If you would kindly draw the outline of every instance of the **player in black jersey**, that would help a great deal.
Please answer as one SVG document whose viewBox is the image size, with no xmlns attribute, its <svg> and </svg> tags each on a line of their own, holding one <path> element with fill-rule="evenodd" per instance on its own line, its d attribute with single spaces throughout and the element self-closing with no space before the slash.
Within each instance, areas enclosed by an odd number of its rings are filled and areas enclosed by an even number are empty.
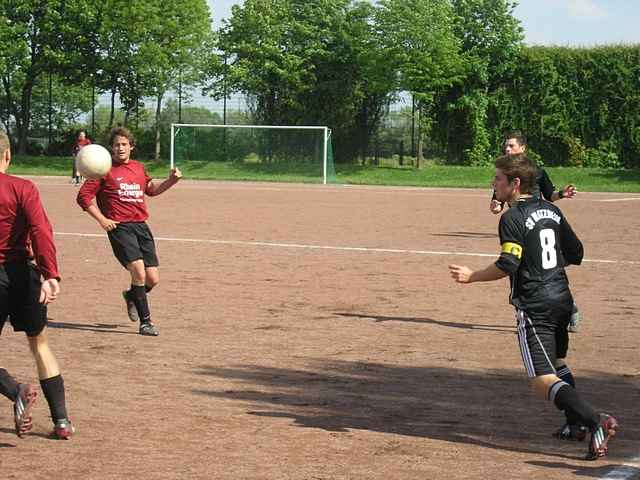
<svg viewBox="0 0 640 480">
<path fill-rule="evenodd" d="M 535 183 L 532 188 L 531 195 L 543 198 L 551 202 L 564 198 L 573 198 L 577 192 L 576 188 L 571 184 L 567 185 L 562 189 L 556 191 L 554 186 L 545 170 L 541 168 L 536 168 L 536 174 Z M 585 427 L 576 423 L 576 419 L 568 413 L 566 421 L 554 434 L 555 437 L 562 440 L 576 440 L 581 441 L 586 437 Z M 503 145 L 503 152 L 505 155 L 512 154 L 524 154 L 526 150 L 527 144 L 525 136 L 519 132 L 513 132 L 506 135 Z M 574 333 L 578 332 L 581 319 L 581 315 L 574 301 L 568 327 L 568 331 Z M 490 206 L 491 211 L 495 214 L 500 213 L 503 209 L 505 202 L 497 201 L 495 191 Z"/>
<path fill-rule="evenodd" d="M 537 169 L 536 181 L 531 193 L 535 196 L 541 196 L 548 201 L 553 202 L 563 198 L 573 198 L 577 193 L 575 186 L 571 184 L 566 185 L 563 189 L 556 190 L 547 173 L 543 168 Z M 527 145 L 525 136 L 519 132 L 514 132 L 506 135 L 502 149 L 504 154 L 524 154 Z M 568 328 L 569 332 L 578 333 L 581 316 L 577 307 L 574 303 L 571 319 Z M 503 210 L 505 202 L 501 202 L 496 199 L 495 190 L 490 203 L 490 209 L 492 213 L 497 214 Z M 560 435 L 560 438 L 572 439 L 568 430 L 569 435 Z"/>
<path fill-rule="evenodd" d="M 499 228 L 501 251 L 499 259 L 484 269 L 474 271 L 465 266 L 449 265 L 449 271 L 456 282 L 467 283 L 496 280 L 509 276 L 511 283 L 510 303 L 515 307 L 522 358 L 533 388 L 537 395 L 553 402 L 557 408 L 589 429 L 591 436 L 587 458 L 593 460 L 606 455 L 608 443 L 617 432 L 618 422 L 613 416 L 598 413 L 577 393 L 572 375 L 564 360 L 567 354 L 569 338 L 567 328 L 572 311 L 573 301 L 564 267 L 570 264 L 580 264 L 583 257 L 583 247 L 559 208 L 531 193 L 536 178 L 536 166 L 523 154 L 500 156 L 496 161 L 496 172 L 493 185 L 498 200 L 508 203 L 510 207 L 500 219 Z"/>
</svg>

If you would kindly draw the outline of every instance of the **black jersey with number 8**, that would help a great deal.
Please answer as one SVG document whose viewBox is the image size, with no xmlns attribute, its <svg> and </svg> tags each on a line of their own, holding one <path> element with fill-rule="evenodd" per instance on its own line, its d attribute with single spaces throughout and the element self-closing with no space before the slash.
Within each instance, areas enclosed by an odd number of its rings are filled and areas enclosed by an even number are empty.
<svg viewBox="0 0 640 480">
<path fill-rule="evenodd" d="M 537 198 L 527 198 L 517 202 L 500 218 L 499 229 L 501 253 L 496 265 L 501 270 L 510 274 L 511 284 L 510 302 L 518 308 L 532 314 L 546 311 L 551 303 L 560 302 L 564 303 L 572 300 L 564 267 L 569 264 L 580 264 L 583 257 L 583 246 L 558 207 L 551 203 Z"/>
</svg>

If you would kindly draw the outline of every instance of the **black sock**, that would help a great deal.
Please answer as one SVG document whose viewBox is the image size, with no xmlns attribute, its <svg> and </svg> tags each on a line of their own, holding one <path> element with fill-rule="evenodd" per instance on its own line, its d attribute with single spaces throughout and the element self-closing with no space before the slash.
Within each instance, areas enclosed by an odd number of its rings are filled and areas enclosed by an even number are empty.
<svg viewBox="0 0 640 480">
<path fill-rule="evenodd" d="M 573 376 L 571 371 L 567 365 L 563 365 L 556 368 L 556 374 L 560 379 L 568 384 L 575 389 L 575 379 Z M 576 412 L 575 412 L 569 408 L 564 411 L 566 418 L 566 423 L 570 425 L 575 425 L 579 423 L 580 419 Z"/>
<path fill-rule="evenodd" d="M 66 407 L 64 381 L 61 375 L 56 376 L 39 381 L 50 410 L 51 416 L 54 422 L 60 419 L 68 419 Z"/>
<path fill-rule="evenodd" d="M 0 368 L 0 394 L 1 394 L 8 398 L 13 402 L 17 399 L 18 391 L 18 382 L 10 375 L 6 369 Z"/>
<path fill-rule="evenodd" d="M 140 319 L 140 322 L 143 323 L 150 322 L 150 313 L 145 286 L 131 285 L 129 296 L 134 303 Z"/>
<path fill-rule="evenodd" d="M 557 381 L 549 390 L 549 398 L 556 406 L 560 410 L 574 412 L 578 421 L 592 429 L 596 427 L 599 423 L 599 415 L 589 404 L 582 400 L 575 389 L 564 381 Z"/>
</svg>

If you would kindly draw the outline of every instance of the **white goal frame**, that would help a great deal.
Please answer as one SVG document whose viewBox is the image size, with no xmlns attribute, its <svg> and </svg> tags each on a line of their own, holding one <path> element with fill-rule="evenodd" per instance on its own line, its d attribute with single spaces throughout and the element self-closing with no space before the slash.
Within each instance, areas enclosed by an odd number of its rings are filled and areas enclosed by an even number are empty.
<svg viewBox="0 0 640 480">
<path fill-rule="evenodd" d="M 174 139 L 177 132 L 181 127 L 210 128 L 241 128 L 264 129 L 315 130 L 319 130 L 323 131 L 323 184 L 327 184 L 328 168 L 328 146 L 331 134 L 331 130 L 326 126 L 285 126 L 263 125 L 239 125 L 205 124 L 171 123 L 170 154 L 170 160 L 171 168 L 174 168 Z"/>
</svg>

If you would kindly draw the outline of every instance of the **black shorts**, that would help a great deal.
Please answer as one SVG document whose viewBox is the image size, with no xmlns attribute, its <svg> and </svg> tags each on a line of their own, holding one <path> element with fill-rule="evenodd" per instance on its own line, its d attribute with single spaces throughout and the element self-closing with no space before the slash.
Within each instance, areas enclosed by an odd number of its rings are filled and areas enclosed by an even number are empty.
<svg viewBox="0 0 640 480">
<path fill-rule="evenodd" d="M 556 360 L 566 358 L 569 343 L 568 326 L 571 315 L 571 306 L 567 309 L 563 307 L 552 310 L 550 316 L 543 321 L 533 320 L 522 310 L 516 309 L 516 314 L 518 337 L 522 358 L 528 377 L 532 378 L 538 376 L 550 374 L 556 374 Z"/>
<path fill-rule="evenodd" d="M 7 263 L 0 265 L 0 333 L 8 317 L 15 331 L 24 331 L 29 336 L 38 336 L 47 324 L 47 307 L 39 302 L 42 284 L 41 276 L 33 265 L 26 262 Z"/>
<path fill-rule="evenodd" d="M 128 264 L 134 261 L 143 259 L 145 267 L 156 267 L 160 265 L 157 257 L 154 239 L 152 234 L 148 226 L 145 222 L 135 222 L 133 223 L 119 223 L 115 229 L 108 232 L 108 236 L 114 255 L 125 269 Z"/>
</svg>

